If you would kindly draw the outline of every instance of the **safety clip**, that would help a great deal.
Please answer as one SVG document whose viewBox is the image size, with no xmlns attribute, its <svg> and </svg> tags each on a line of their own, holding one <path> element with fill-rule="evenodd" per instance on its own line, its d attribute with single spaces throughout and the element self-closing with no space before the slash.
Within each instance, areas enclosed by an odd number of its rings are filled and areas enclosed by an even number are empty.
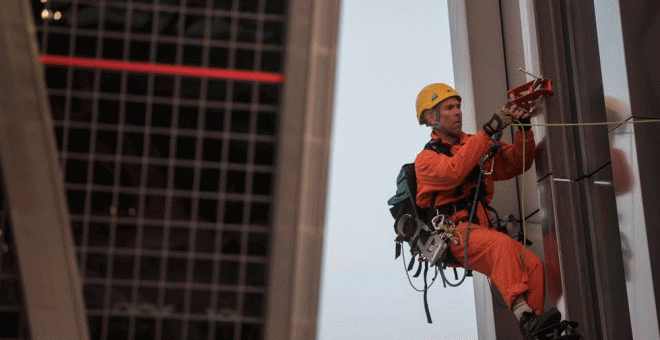
<svg viewBox="0 0 660 340">
<path fill-rule="evenodd" d="M 432 225 L 434 229 L 434 231 L 438 231 L 448 226 L 453 226 L 453 222 L 449 216 L 442 214 L 437 214 L 432 220 Z"/>
</svg>

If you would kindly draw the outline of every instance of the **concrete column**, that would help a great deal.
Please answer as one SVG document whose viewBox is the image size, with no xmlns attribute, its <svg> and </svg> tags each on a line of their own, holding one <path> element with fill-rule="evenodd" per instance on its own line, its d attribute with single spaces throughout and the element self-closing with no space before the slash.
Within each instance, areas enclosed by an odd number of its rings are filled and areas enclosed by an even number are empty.
<svg viewBox="0 0 660 340">
<path fill-rule="evenodd" d="M 13 233 L 30 329 L 31 340 L 64 339 L 81 340 L 89 338 L 85 308 L 67 208 L 52 123 L 43 78 L 43 70 L 39 61 L 34 25 L 30 3 L 25 0 L 4 2 L 0 14 L 0 157 L 6 193 L 8 200 Z"/>
<path fill-rule="evenodd" d="M 448 2 L 455 86 L 463 99 L 462 104 L 465 132 L 476 133 L 481 127 L 507 100 L 507 90 L 526 82 L 524 75 L 516 70 L 520 67 L 525 67 L 522 48 L 522 34 L 518 4 L 511 2 L 501 2 L 497 0 L 475 1 L 452 0 Z M 475 274 L 474 286 L 477 310 L 477 324 L 480 339 L 516 339 L 521 337 L 517 321 L 495 288 L 480 274 Z M 512 215 L 519 217 L 522 211 L 519 202 L 523 202 L 526 212 L 530 213 L 539 206 L 536 197 L 535 176 L 533 172 L 528 172 L 523 178 L 527 183 L 525 199 L 518 192 L 521 187 L 518 179 L 496 183 L 495 196 L 492 204 L 503 218 Z M 528 238 L 535 242 L 533 249 L 540 256 L 543 252 L 541 247 L 540 228 L 539 223 L 528 223 Z M 507 130 L 502 139 L 507 142 L 512 142 L 511 131 Z M 511 226 L 510 235 L 516 236 L 519 226 Z"/>
<path fill-rule="evenodd" d="M 339 0 L 294 0 L 289 2 L 289 14 L 285 71 L 286 81 L 284 89 L 280 122 L 280 136 L 277 164 L 277 178 L 268 300 L 266 339 L 315 339 L 317 320 L 328 171 L 332 120 L 339 7 Z"/>
</svg>

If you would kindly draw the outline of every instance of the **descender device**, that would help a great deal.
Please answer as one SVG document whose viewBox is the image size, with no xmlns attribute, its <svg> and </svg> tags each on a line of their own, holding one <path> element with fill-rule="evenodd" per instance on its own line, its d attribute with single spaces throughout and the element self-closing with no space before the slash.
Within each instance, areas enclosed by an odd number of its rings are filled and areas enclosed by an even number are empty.
<svg viewBox="0 0 660 340">
<path fill-rule="evenodd" d="M 512 89 L 507 92 L 508 97 L 508 101 L 507 103 L 509 107 L 515 104 L 517 106 L 529 110 L 531 106 L 529 103 L 541 97 L 549 97 L 553 95 L 551 79 L 534 75 L 520 68 L 518 69 L 520 71 L 529 75 L 535 79 Z"/>
</svg>

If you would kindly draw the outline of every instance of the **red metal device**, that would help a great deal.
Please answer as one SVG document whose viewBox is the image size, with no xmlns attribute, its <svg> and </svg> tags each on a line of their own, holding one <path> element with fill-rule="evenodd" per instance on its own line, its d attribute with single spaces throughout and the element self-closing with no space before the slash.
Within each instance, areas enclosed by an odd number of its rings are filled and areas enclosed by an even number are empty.
<svg viewBox="0 0 660 340">
<path fill-rule="evenodd" d="M 507 92 L 509 98 L 507 103 L 509 107 L 515 104 L 517 106 L 529 110 L 530 108 L 530 103 L 542 96 L 545 97 L 549 97 L 553 95 L 551 78 L 538 77 L 531 75 L 536 78 L 536 79 L 512 89 Z M 520 70 L 526 73 L 524 70 Z"/>
</svg>

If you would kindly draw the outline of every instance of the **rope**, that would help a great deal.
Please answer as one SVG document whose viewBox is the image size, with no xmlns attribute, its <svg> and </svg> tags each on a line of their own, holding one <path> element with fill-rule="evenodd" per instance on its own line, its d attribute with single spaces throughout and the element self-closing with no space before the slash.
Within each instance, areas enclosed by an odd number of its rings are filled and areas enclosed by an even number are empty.
<svg viewBox="0 0 660 340">
<path fill-rule="evenodd" d="M 525 259 L 525 251 L 527 247 L 527 239 L 526 234 L 525 221 L 523 220 L 521 224 L 523 231 L 523 238 L 522 242 L 523 244 L 523 248 L 521 256 L 522 263 L 525 270 L 527 269 Z M 522 165 L 523 171 L 522 169 L 521 177 L 525 172 L 526 159 L 525 158 L 525 146 L 526 142 L 525 137 L 525 131 L 523 131 L 522 136 Z M 524 178 L 521 178 L 522 183 L 522 194 L 523 199 L 521 201 L 520 206 L 521 218 L 525 217 L 525 209 L 524 211 L 525 203 L 525 187 Z"/>
<path fill-rule="evenodd" d="M 523 124 L 516 120 L 511 126 L 522 127 L 527 126 L 564 127 L 587 126 L 616 125 L 646 123 L 655 123 L 660 122 L 660 119 L 647 119 L 643 120 L 618 122 L 601 122 L 579 123 L 554 123 L 532 124 Z M 521 258 L 524 267 L 526 270 L 525 255 L 525 251 L 527 247 L 526 228 L 526 218 L 522 218 L 521 225 L 523 232 L 523 248 Z M 525 132 L 522 135 L 522 169 L 521 178 L 525 171 L 526 156 L 525 151 Z M 525 184 L 524 178 L 522 179 L 521 192 L 523 199 L 521 205 L 521 217 L 525 216 L 524 210 Z"/>
<path fill-rule="evenodd" d="M 601 122 L 579 123 L 550 123 L 534 124 L 512 123 L 511 126 L 539 126 L 558 127 L 581 126 L 586 126 L 609 125 L 617 125 L 630 124 L 645 123 L 660 122 L 660 119 L 647 119 L 645 120 L 630 121 L 618 122 Z"/>
<path fill-rule="evenodd" d="M 427 297 L 428 290 L 429 286 L 427 284 L 427 274 L 429 266 L 428 261 L 424 263 L 425 268 L 424 271 L 424 283 L 425 287 L 423 295 L 425 311 L 428 323 L 432 323 L 432 319 L 430 313 Z"/>
<path fill-rule="evenodd" d="M 407 275 L 408 280 L 410 284 L 413 289 L 419 292 L 423 292 L 425 291 L 414 286 L 410 277 L 405 258 L 405 249 L 404 251 L 402 247 L 402 259 L 405 271 Z M 435 269 L 435 274 L 431 282 L 426 289 L 429 289 L 434 283 L 437 277 L 438 271 L 437 266 Z"/>
</svg>

